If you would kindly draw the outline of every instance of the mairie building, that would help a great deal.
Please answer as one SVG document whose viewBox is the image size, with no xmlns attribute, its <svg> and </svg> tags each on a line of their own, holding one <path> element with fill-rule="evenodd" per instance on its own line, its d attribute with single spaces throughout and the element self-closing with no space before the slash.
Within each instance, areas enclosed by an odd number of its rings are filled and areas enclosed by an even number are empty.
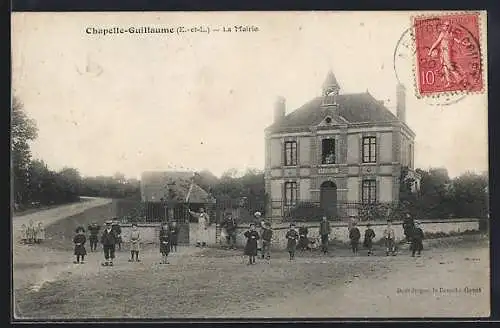
<svg viewBox="0 0 500 328">
<path fill-rule="evenodd" d="M 275 219 L 282 217 L 285 210 L 292 208 L 300 203 L 317 203 L 333 217 L 342 216 L 340 204 L 351 203 L 374 203 L 397 202 L 399 197 L 401 169 L 405 166 L 411 174 L 414 169 L 414 144 L 415 134 L 405 122 L 406 106 L 405 88 L 401 85 L 396 85 L 396 115 L 368 92 L 363 93 L 343 94 L 334 74 L 330 70 L 322 88 L 322 94 L 287 114 L 285 98 L 278 98 L 274 110 L 274 122 L 265 129 L 265 186 L 269 199 L 267 211 L 269 217 Z"/>
</svg>

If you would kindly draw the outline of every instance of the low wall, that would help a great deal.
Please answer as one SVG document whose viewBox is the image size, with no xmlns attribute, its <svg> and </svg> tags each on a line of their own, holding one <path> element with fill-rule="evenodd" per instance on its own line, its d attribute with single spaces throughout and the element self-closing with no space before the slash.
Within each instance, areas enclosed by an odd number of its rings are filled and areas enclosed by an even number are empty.
<svg viewBox="0 0 500 328">
<path fill-rule="evenodd" d="M 467 230 L 472 231 L 479 230 L 479 219 L 453 219 L 451 220 L 420 220 L 424 233 L 437 233 L 439 232 L 448 234 L 453 232 L 458 233 L 463 232 Z M 336 242 L 346 243 L 349 241 L 348 236 L 347 223 L 343 222 L 330 222 L 331 229 L 330 240 Z M 272 244 L 273 248 L 280 248 L 282 249 L 286 247 L 286 240 L 285 236 L 289 227 L 288 223 L 273 224 L 273 237 Z M 141 234 L 141 238 L 145 244 L 158 242 L 159 224 L 138 224 Z M 383 238 L 383 232 L 386 226 L 386 222 L 370 222 L 376 235 L 374 240 L 377 241 Z M 189 245 L 195 245 L 198 240 L 198 225 L 195 223 L 189 223 Z M 246 224 L 237 228 L 237 245 L 241 247 L 245 245 L 246 241 L 243 235 L 245 231 L 250 227 Z M 309 229 L 309 238 L 319 238 L 319 222 L 314 223 L 306 223 L 305 226 Z M 208 229 L 208 245 L 215 245 L 218 243 L 216 239 L 216 227 L 213 223 Z M 401 222 L 396 221 L 392 223 L 397 241 L 404 239 L 404 235 Z M 122 238 L 127 243 L 131 228 L 131 224 L 122 224 Z M 358 227 L 363 235 L 368 222 L 358 223 Z M 219 240 L 219 243 L 225 243 L 225 240 Z"/>
<path fill-rule="evenodd" d="M 479 230 L 479 219 L 456 219 L 452 220 L 420 220 L 424 233 L 450 233 L 454 232 L 459 233 L 467 230 L 472 231 Z M 349 242 L 347 223 L 343 222 L 330 222 L 331 229 L 330 240 L 336 242 L 340 242 L 345 243 Z M 285 223 L 273 224 L 273 234 L 272 247 L 284 249 L 287 243 L 285 236 L 289 228 L 289 224 Z M 386 222 L 370 222 L 376 235 L 374 240 L 377 241 L 383 238 L 383 233 L 386 226 Z M 313 238 L 319 238 L 319 223 L 306 223 L 305 226 L 309 229 L 308 237 Z M 405 238 L 401 221 L 392 223 L 395 233 L 396 242 Z M 246 240 L 242 234 L 250 227 L 247 225 L 237 228 L 237 246 L 244 246 Z M 215 227 L 210 227 L 210 235 L 212 238 L 211 243 L 215 245 Z M 363 237 L 367 222 L 357 224 Z"/>
</svg>

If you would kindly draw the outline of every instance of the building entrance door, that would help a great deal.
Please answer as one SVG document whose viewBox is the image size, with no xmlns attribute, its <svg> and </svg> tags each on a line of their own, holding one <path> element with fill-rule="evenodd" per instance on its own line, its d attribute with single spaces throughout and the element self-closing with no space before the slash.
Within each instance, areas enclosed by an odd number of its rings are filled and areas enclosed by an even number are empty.
<svg viewBox="0 0 500 328">
<path fill-rule="evenodd" d="M 331 181 L 326 181 L 321 184 L 320 189 L 320 205 L 326 215 L 330 219 L 337 219 L 337 187 L 335 183 Z"/>
</svg>

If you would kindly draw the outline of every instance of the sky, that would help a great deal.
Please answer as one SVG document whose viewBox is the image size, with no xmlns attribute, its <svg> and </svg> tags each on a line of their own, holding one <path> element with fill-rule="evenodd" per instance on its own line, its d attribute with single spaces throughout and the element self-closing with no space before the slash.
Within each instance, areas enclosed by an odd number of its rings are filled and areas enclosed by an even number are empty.
<svg viewBox="0 0 500 328">
<path fill-rule="evenodd" d="M 437 105 L 435 100 L 419 99 L 415 96 L 411 54 L 394 59 L 395 49 L 405 52 L 397 43 L 410 27 L 412 12 L 323 12 L 249 13 L 237 12 L 215 13 L 150 13 L 14 13 L 12 19 L 12 60 L 13 94 L 21 100 L 29 116 L 36 120 L 40 135 L 31 145 L 34 157 L 42 159 L 55 171 L 67 166 L 77 168 L 83 176 L 111 175 L 118 171 L 136 179 L 145 170 L 207 169 L 218 175 L 231 168 L 264 168 L 264 128 L 272 123 L 274 102 L 277 96 L 286 97 L 287 114 L 321 93 L 321 86 L 329 70 L 333 71 L 341 87 L 341 93 L 369 92 L 395 113 L 396 68 L 399 78 L 407 88 L 407 123 L 415 132 L 415 166 L 421 168 L 446 167 L 452 177 L 467 171 L 485 171 L 488 167 L 487 124 L 487 93 L 468 95 L 451 105 Z M 132 27 L 210 27 L 212 33 L 158 34 L 86 34 L 86 28 L 127 28 Z M 258 32 L 213 32 L 215 28 L 231 27 L 237 25 L 258 27 Z"/>
</svg>

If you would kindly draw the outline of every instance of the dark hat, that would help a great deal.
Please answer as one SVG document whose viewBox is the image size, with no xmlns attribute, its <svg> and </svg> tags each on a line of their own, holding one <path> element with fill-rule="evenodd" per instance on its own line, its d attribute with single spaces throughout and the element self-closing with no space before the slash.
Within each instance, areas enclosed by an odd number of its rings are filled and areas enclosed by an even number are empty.
<svg viewBox="0 0 500 328">
<path fill-rule="evenodd" d="M 371 223 L 367 223 L 367 227 L 371 227 Z"/>
<path fill-rule="evenodd" d="M 250 228 L 252 226 L 256 226 L 256 224 L 254 223 L 250 223 Z"/>
<path fill-rule="evenodd" d="M 296 226 L 295 223 L 290 223 L 290 227 L 295 226 Z"/>
<path fill-rule="evenodd" d="M 76 233 L 79 233 L 81 230 L 81 232 L 85 232 L 85 230 L 82 226 L 78 226 L 76 229 Z"/>
<path fill-rule="evenodd" d="M 137 223 L 132 223 L 132 227 L 135 227 L 133 226 L 137 227 Z"/>
</svg>

